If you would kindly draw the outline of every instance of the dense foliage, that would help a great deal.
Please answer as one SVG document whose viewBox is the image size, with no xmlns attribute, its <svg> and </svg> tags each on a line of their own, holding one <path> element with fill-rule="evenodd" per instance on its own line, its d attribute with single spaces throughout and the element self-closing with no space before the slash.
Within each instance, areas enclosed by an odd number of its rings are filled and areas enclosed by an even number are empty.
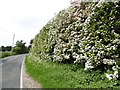
<svg viewBox="0 0 120 90">
<path fill-rule="evenodd" d="M 28 53 L 28 48 L 24 45 L 27 43 L 25 43 L 21 40 L 22 41 L 18 41 L 17 40 L 16 45 L 17 46 L 13 47 L 12 52 L 16 53 L 17 54 L 23 54 Z"/>
<path fill-rule="evenodd" d="M 17 54 L 11 51 L 7 51 L 5 52 L 0 52 L 0 59 L 6 57 L 14 55 L 15 55 Z"/>
<path fill-rule="evenodd" d="M 32 54 L 37 56 L 41 59 L 43 60 L 47 60 L 58 61 L 64 63 L 72 63 L 83 64 L 85 69 L 85 70 L 102 69 L 102 71 L 106 71 L 107 72 L 106 77 L 110 79 L 117 78 L 119 78 L 120 54 L 120 2 L 101 2 L 101 0 L 98 2 L 94 2 L 96 3 L 90 2 L 74 2 L 68 9 L 60 11 L 51 21 L 49 21 L 47 25 L 45 25 L 38 35 L 35 37 L 32 48 Z"/>
</svg>

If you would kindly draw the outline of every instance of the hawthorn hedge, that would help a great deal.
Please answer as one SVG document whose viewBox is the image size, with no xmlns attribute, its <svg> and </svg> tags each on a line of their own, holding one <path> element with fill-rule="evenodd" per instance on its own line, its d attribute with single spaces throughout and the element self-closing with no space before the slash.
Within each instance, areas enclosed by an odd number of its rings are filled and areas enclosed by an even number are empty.
<svg viewBox="0 0 120 90">
<path fill-rule="evenodd" d="M 37 34 L 33 42 L 31 53 L 42 60 L 48 60 L 57 61 L 63 63 L 70 63 L 83 64 L 86 71 L 87 70 L 91 70 L 103 68 L 101 69 L 107 72 L 106 77 L 110 79 L 117 78 L 119 78 L 120 55 L 120 2 L 101 2 L 101 0 L 98 2 L 77 2 L 73 3 L 70 7 L 66 9 L 61 11 L 50 21 L 41 29 L 39 34 Z"/>
</svg>

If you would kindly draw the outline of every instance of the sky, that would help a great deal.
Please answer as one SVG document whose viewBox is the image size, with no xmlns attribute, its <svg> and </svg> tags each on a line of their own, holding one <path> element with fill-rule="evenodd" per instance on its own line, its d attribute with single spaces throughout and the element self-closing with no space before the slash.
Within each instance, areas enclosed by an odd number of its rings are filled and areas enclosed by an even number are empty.
<svg viewBox="0 0 120 90">
<path fill-rule="evenodd" d="M 69 7 L 70 3 L 71 0 L 0 0 L 0 46 L 12 46 L 13 40 L 13 36 L 15 33 L 15 38 L 14 45 L 17 40 L 22 40 L 27 43 L 25 44 L 29 46 L 30 40 L 34 38 L 36 34 L 38 34 L 41 28 L 50 20 L 61 10 L 66 8 Z"/>
</svg>

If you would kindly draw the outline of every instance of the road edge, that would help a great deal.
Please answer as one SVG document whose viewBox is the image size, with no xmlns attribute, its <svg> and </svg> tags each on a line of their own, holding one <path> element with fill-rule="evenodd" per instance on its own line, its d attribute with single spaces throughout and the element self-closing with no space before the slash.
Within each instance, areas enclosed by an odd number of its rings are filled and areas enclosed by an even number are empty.
<svg viewBox="0 0 120 90">
<path fill-rule="evenodd" d="M 26 57 L 25 57 L 22 62 L 21 66 L 21 70 L 20 79 L 20 88 L 23 88 L 23 68 L 24 62 Z"/>
</svg>

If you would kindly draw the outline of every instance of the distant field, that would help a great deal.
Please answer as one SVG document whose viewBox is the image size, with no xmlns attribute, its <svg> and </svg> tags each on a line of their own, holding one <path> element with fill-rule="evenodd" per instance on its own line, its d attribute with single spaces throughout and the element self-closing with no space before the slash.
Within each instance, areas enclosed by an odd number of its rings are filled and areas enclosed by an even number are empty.
<svg viewBox="0 0 120 90">
<path fill-rule="evenodd" d="M 108 80 L 105 76 L 105 72 L 103 72 L 99 70 L 90 72 L 91 71 L 86 71 L 81 67 L 83 66 L 71 64 L 59 64 L 54 62 L 48 61 L 47 62 L 39 60 L 39 59 L 27 56 L 25 61 L 26 69 L 27 73 L 31 76 L 37 81 L 39 82 L 43 89 L 44 88 L 120 88 L 120 80 Z M 35 61 L 36 60 L 38 61 Z"/>
</svg>

